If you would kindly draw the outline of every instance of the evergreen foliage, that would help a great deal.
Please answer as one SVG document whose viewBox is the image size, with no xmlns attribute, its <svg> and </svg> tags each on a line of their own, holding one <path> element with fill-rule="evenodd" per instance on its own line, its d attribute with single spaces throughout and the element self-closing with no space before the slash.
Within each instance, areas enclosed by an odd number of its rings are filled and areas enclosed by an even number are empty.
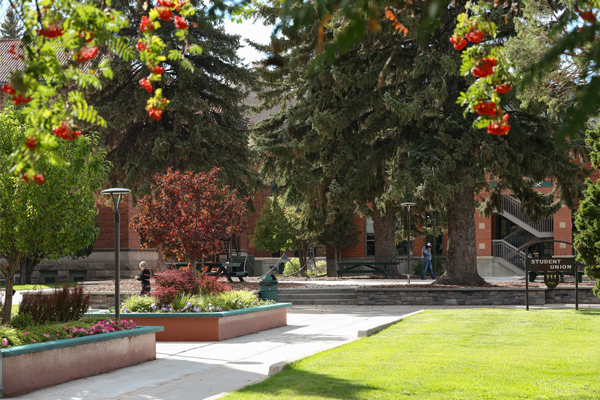
<svg viewBox="0 0 600 400">
<path fill-rule="evenodd" d="M 474 217 L 475 195 L 487 192 L 491 195 L 482 205 L 482 212 L 489 216 L 505 191 L 511 191 L 521 200 L 524 212 L 531 218 L 540 219 L 552 214 L 563 202 L 572 208 L 579 196 L 585 169 L 573 162 L 581 149 L 571 142 L 555 147 L 555 124 L 541 113 L 545 110 L 535 101 L 524 107 L 511 95 L 502 107 L 513 117 L 513 128 L 509 137 L 494 137 L 472 127 L 472 119 L 463 117 L 457 98 L 471 83 L 459 75 L 460 55 L 449 43 L 459 13 L 463 11 L 466 1 L 456 1 L 440 16 L 440 27 L 423 42 L 414 34 L 401 36 L 380 17 L 381 32 L 371 34 L 344 53 L 337 54 L 330 64 L 318 64 L 311 72 L 310 67 L 319 36 L 319 23 L 296 32 L 283 29 L 281 38 L 274 39 L 282 52 L 285 67 L 261 72 L 267 90 L 262 95 L 264 109 L 279 103 L 282 108 L 279 113 L 255 126 L 255 145 L 262 155 L 261 172 L 276 180 L 288 200 L 301 202 L 325 214 L 336 205 L 353 206 L 359 214 L 373 216 L 376 241 L 376 259 L 386 261 L 395 258 L 393 228 L 403 201 L 414 201 L 418 205 L 411 211 L 420 216 L 424 210 L 433 208 L 447 212 L 449 244 L 447 270 L 438 283 L 477 285 L 485 283 L 477 274 Z M 331 41 L 348 21 L 335 13 L 325 27 L 324 42 Z M 498 40 L 505 40 L 514 34 L 510 19 L 507 24 L 501 12 L 489 15 L 500 28 Z M 545 196 L 535 191 L 533 185 L 548 178 L 552 179 L 557 192 Z M 405 12 L 395 15 L 411 31 L 412 17 Z M 266 8 L 259 11 L 268 18 L 278 12 L 277 8 Z M 383 84 L 378 87 L 378 77 L 384 69 Z M 493 180 L 498 182 L 493 189 L 489 182 Z"/>
<path fill-rule="evenodd" d="M 12 39 L 21 38 L 23 33 L 23 29 L 22 25 L 19 20 L 17 15 L 10 9 L 6 13 L 4 20 L 0 24 L 0 39 Z"/>
<path fill-rule="evenodd" d="M 131 188 L 135 195 L 150 194 L 149 186 L 156 173 L 164 173 L 168 167 L 182 171 L 207 172 L 214 166 L 222 167 L 220 178 L 244 195 L 253 194 L 257 174 L 250 169 L 252 163 L 245 126 L 243 101 L 254 84 L 255 75 L 241 63 L 236 53 L 240 46 L 239 37 L 227 34 L 219 23 L 207 15 L 207 9 L 200 0 L 192 0 L 191 4 L 198 10 L 190 19 L 189 41 L 202 45 L 202 53 L 185 55 L 194 70 L 183 69 L 179 61 L 168 59 L 160 64 L 164 69 L 161 82 L 152 82 L 154 88 L 161 88 L 163 94 L 170 102 L 160 121 L 149 120 L 143 101 L 137 100 L 146 97 L 146 92 L 138 82 L 149 74 L 148 68 L 139 62 L 116 60 L 112 64 L 114 75 L 113 80 L 103 79 L 103 90 L 88 92 L 87 99 L 97 105 L 97 110 L 107 120 L 107 126 L 101 130 L 103 144 L 107 146 L 109 159 L 115 166 L 109 178 L 113 184 Z M 131 25 L 118 35 L 136 43 L 142 34 L 139 28 L 141 18 L 145 13 L 143 1 L 131 2 L 120 0 L 111 4 L 115 9 L 123 11 Z M 167 51 L 175 49 L 186 50 L 176 36 L 177 30 L 172 24 L 164 24 L 155 34 L 166 43 Z"/>
</svg>

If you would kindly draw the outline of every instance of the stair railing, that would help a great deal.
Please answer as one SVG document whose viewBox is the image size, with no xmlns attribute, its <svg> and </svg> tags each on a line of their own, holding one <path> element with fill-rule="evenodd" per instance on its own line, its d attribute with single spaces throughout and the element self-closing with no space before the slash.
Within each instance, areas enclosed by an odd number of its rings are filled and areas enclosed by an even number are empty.
<svg viewBox="0 0 600 400">
<path fill-rule="evenodd" d="M 522 221 L 536 230 L 540 232 L 553 232 L 553 217 L 551 217 L 542 221 L 538 224 L 536 224 L 530 219 L 524 216 L 521 212 L 521 205 L 518 199 L 507 195 L 503 195 L 502 204 L 503 211 L 504 211 L 512 215 Z"/>
</svg>

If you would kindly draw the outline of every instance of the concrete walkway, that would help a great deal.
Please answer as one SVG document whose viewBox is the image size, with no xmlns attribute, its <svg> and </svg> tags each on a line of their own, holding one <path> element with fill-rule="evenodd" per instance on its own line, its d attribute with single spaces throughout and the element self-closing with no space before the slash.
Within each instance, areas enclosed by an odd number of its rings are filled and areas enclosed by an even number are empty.
<svg viewBox="0 0 600 400">
<path fill-rule="evenodd" d="M 63 384 L 18 397 L 20 399 L 52 400 L 99 399 L 142 399 L 146 400 L 171 399 L 215 399 L 226 393 L 265 379 L 270 371 L 275 372 L 286 362 L 296 360 L 356 340 L 360 331 L 365 331 L 400 320 L 403 316 L 422 309 L 418 307 L 382 306 L 372 307 L 338 306 L 296 306 L 288 309 L 288 326 L 282 327 L 220 342 L 157 342 L 157 360 L 104 374 Z"/>
</svg>

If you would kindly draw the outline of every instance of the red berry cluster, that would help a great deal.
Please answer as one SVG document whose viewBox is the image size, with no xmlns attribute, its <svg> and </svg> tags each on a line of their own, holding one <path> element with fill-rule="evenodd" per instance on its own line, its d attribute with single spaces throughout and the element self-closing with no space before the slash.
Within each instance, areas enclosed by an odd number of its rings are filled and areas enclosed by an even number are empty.
<svg viewBox="0 0 600 400">
<path fill-rule="evenodd" d="M 158 0 L 158 5 L 163 7 L 172 8 L 176 7 L 176 4 L 174 3 L 170 0 Z"/>
<path fill-rule="evenodd" d="M 150 30 L 150 31 L 154 29 L 152 23 L 148 17 L 147 16 L 143 16 L 142 19 L 140 26 L 140 28 L 145 34 L 146 30 Z"/>
<path fill-rule="evenodd" d="M 163 112 L 168 102 L 167 98 L 162 98 L 161 100 L 151 105 L 147 110 L 149 117 L 157 121 L 160 121 Z"/>
<path fill-rule="evenodd" d="M 56 23 L 52 25 L 38 30 L 38 36 L 43 36 L 47 38 L 53 38 L 61 36 L 65 33 L 61 26 L 57 23 Z"/>
<path fill-rule="evenodd" d="M 62 122 L 60 126 L 56 128 L 53 129 L 53 133 L 58 137 L 63 139 L 72 141 L 78 138 L 82 133 L 81 131 L 77 130 L 73 132 L 70 128 L 66 122 Z"/>
<path fill-rule="evenodd" d="M 91 47 L 83 48 L 78 52 L 76 54 L 76 60 L 80 62 L 83 62 L 88 61 L 94 58 L 98 53 L 98 49 L 95 45 Z"/>
<path fill-rule="evenodd" d="M 475 77 L 484 78 L 494 73 L 493 68 L 497 63 L 496 59 L 492 57 L 488 58 L 482 58 L 473 69 L 473 74 Z"/>
<path fill-rule="evenodd" d="M 139 82 L 140 85 L 149 92 L 152 92 L 153 90 L 151 83 L 146 79 L 144 78 L 145 79 L 141 79 Z"/>
<path fill-rule="evenodd" d="M 20 94 L 17 94 L 16 90 L 9 84 L 4 84 L 1 88 L 3 92 L 7 93 L 7 94 L 11 95 L 11 99 L 14 105 L 17 106 L 28 103 L 32 100 L 30 96 L 26 97 Z"/>
<path fill-rule="evenodd" d="M 596 21 L 596 18 L 593 12 L 588 10 L 586 11 L 582 11 L 579 9 L 575 9 L 574 11 L 584 20 L 588 22 L 592 23 Z"/>
<path fill-rule="evenodd" d="M 25 144 L 26 147 L 31 150 L 34 150 L 37 144 L 37 140 L 34 138 L 30 138 L 32 137 L 28 138 L 27 137 Z"/>
<path fill-rule="evenodd" d="M 43 175 L 42 174 L 38 174 L 32 177 L 33 181 L 37 184 L 41 184 L 45 182 L 45 179 Z M 24 179 L 26 183 L 29 183 L 29 177 L 27 176 L 27 172 L 22 175 L 23 181 Z"/>
<path fill-rule="evenodd" d="M 173 18 L 172 9 L 170 8 L 165 7 L 161 6 L 156 6 L 158 7 L 155 7 L 159 14 L 159 18 L 164 21 L 171 21 Z"/>
<path fill-rule="evenodd" d="M 511 127 L 508 123 L 509 116 L 508 114 L 504 114 L 501 120 L 501 122 L 493 122 L 489 125 L 486 127 L 487 131 L 489 134 L 501 136 L 506 135 L 510 131 Z"/>
<path fill-rule="evenodd" d="M 143 43 L 140 39 L 136 45 L 136 49 L 140 52 L 141 52 L 148 49 L 148 46 Z"/>
<path fill-rule="evenodd" d="M 481 115 L 494 116 L 496 116 L 498 112 L 496 105 L 493 101 L 488 102 L 484 102 L 482 101 L 474 107 L 476 112 Z"/>
<path fill-rule="evenodd" d="M 177 16 L 176 15 L 174 23 L 177 29 L 183 30 L 188 28 L 189 26 L 187 22 L 184 18 Z"/>
<path fill-rule="evenodd" d="M 498 93 L 501 94 L 507 94 L 512 90 L 512 86 L 509 84 L 504 84 L 502 85 L 497 85 L 494 90 Z"/>
<path fill-rule="evenodd" d="M 484 36 L 483 32 L 479 30 L 473 30 L 467 34 L 466 33 L 465 38 L 474 43 L 479 43 L 483 40 Z"/>
<path fill-rule="evenodd" d="M 450 43 L 451 41 L 454 45 L 454 48 L 457 50 L 461 50 L 465 48 L 467 44 L 467 40 L 457 35 L 455 35 L 450 38 Z"/>
<path fill-rule="evenodd" d="M 164 72 L 164 68 L 161 66 L 156 66 L 152 68 L 149 68 L 153 74 L 160 75 Z"/>
</svg>

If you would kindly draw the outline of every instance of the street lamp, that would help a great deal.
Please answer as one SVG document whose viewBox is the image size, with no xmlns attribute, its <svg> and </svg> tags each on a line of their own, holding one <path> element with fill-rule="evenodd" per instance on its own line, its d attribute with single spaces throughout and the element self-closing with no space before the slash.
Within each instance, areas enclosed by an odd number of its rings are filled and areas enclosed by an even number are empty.
<svg viewBox="0 0 600 400">
<path fill-rule="evenodd" d="M 433 224 L 434 222 L 433 231 L 433 254 L 432 258 L 433 264 L 433 271 L 435 275 L 436 273 L 436 224 L 436 220 L 437 214 L 440 212 L 437 210 L 430 210 L 426 212 L 430 215 L 433 215 Z"/>
<path fill-rule="evenodd" d="M 101 191 L 102 194 L 106 194 L 111 196 L 115 210 L 115 317 L 116 321 L 120 321 L 120 219 L 119 206 L 123 195 L 131 193 L 131 190 L 123 188 L 112 188 Z"/>
<path fill-rule="evenodd" d="M 401 203 L 402 206 L 406 206 L 408 211 L 407 213 L 408 215 L 408 224 L 407 228 L 408 232 L 407 250 L 408 258 L 408 284 L 410 284 L 411 265 L 410 264 L 410 239 L 411 235 L 410 228 L 410 209 L 412 206 L 416 206 L 416 203 L 408 202 L 404 202 L 406 203 Z"/>
</svg>

